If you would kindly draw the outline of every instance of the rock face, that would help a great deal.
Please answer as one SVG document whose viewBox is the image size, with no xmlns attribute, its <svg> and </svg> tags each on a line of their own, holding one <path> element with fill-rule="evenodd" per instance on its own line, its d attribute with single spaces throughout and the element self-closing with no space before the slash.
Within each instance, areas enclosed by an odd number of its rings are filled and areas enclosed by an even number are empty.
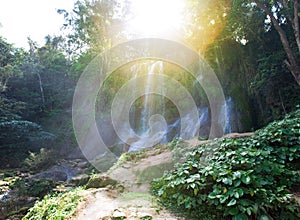
<svg viewBox="0 0 300 220">
<path fill-rule="evenodd" d="M 33 176 L 32 178 L 37 179 L 51 179 L 57 182 L 62 181 L 66 181 L 68 178 L 67 174 L 65 172 L 56 170 L 52 170 L 54 171 L 46 171 Z"/>
<path fill-rule="evenodd" d="M 32 176 L 31 178 L 36 179 L 51 179 L 57 182 L 61 182 L 60 181 L 64 182 L 71 179 L 73 177 L 78 174 L 80 174 L 84 172 L 88 165 L 88 163 L 87 162 L 80 159 L 76 159 L 76 160 L 65 161 L 65 160 L 62 161 L 47 170 L 41 172 Z"/>
<path fill-rule="evenodd" d="M 113 179 L 111 179 L 108 175 L 104 174 L 97 174 L 91 177 L 86 185 L 86 188 L 103 188 L 109 185 L 114 186 L 117 184 L 117 181 Z"/>
</svg>

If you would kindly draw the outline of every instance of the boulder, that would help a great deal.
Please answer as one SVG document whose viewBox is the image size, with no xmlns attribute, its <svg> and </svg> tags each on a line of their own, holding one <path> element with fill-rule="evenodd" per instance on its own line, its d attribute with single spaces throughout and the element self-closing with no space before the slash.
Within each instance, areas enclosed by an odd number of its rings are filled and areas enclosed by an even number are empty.
<svg viewBox="0 0 300 220">
<path fill-rule="evenodd" d="M 35 175 L 31 178 L 38 179 L 51 179 L 57 182 L 62 181 L 66 181 L 68 177 L 66 173 L 62 171 L 54 170 L 50 170 L 52 171 L 46 171 Z"/>
<path fill-rule="evenodd" d="M 117 209 L 115 210 L 114 211 L 112 215 L 111 219 L 115 220 L 120 219 L 121 220 L 122 219 L 126 219 L 126 213 L 124 213 L 124 212 Z"/>
<path fill-rule="evenodd" d="M 103 188 L 109 186 L 109 185 L 114 186 L 117 184 L 117 181 L 104 174 L 96 174 L 91 177 L 90 178 L 87 184 L 86 183 L 86 188 Z"/>
<path fill-rule="evenodd" d="M 71 178 L 70 181 L 70 183 L 75 185 L 78 186 L 82 186 L 88 183 L 88 182 L 90 178 L 87 174 L 82 174 Z"/>
</svg>

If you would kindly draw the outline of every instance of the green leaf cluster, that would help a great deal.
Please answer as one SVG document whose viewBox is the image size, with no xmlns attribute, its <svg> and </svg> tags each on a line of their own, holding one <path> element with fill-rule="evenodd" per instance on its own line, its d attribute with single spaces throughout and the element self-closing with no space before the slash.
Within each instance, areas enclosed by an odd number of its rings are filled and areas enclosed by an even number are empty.
<svg viewBox="0 0 300 220">
<path fill-rule="evenodd" d="M 59 220 L 66 219 L 73 215 L 75 211 L 75 209 L 77 205 L 81 200 L 80 194 L 81 188 L 77 188 L 67 192 L 54 195 L 53 196 L 47 195 L 42 200 L 35 203 L 34 207 L 30 208 L 28 213 L 27 214 L 23 219 L 24 220 L 36 220 L 41 219 L 46 220 L 55 219 Z"/>
<path fill-rule="evenodd" d="M 283 120 L 273 122 L 264 128 L 256 132 L 254 136 L 242 139 L 223 138 L 201 146 L 194 150 L 183 164 L 179 165 L 176 170 L 166 174 L 161 178 L 153 181 L 152 185 L 153 193 L 158 196 L 163 204 L 181 210 L 188 215 L 197 219 L 210 217 L 209 219 L 289 219 L 300 219 L 299 207 L 290 190 L 295 184 L 299 183 L 299 173 L 296 172 L 300 156 L 300 110 L 286 116 Z"/>
</svg>

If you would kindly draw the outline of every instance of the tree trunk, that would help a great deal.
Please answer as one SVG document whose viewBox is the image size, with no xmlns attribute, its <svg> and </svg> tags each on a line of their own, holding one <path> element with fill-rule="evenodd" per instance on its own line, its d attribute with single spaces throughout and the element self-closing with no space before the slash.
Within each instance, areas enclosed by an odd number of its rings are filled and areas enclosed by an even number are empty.
<svg viewBox="0 0 300 220">
<path fill-rule="evenodd" d="M 300 67 L 297 62 L 296 58 L 289 44 L 288 40 L 284 31 L 280 26 L 277 20 L 267 6 L 266 6 L 258 0 L 254 0 L 254 1 L 260 9 L 264 11 L 270 18 L 273 24 L 275 29 L 278 33 L 280 37 L 282 44 L 287 56 L 288 60 L 285 61 L 290 72 L 291 72 L 299 86 L 300 86 Z M 298 23 L 298 5 L 297 0 L 295 0 L 294 2 L 294 6 L 295 8 L 295 2 L 297 3 L 296 7 L 297 9 L 294 8 L 294 14 L 296 11 L 297 13 L 297 21 Z M 298 32 L 297 33 L 299 39 L 299 22 L 297 25 L 293 24 L 295 25 L 295 31 L 297 27 L 298 28 Z M 296 21 L 296 18 L 294 18 L 294 22 Z M 300 39 L 299 41 L 299 46 L 300 44 Z M 295 33 L 296 35 L 296 30 Z"/>
<path fill-rule="evenodd" d="M 294 24 L 293 26 L 294 28 L 295 37 L 297 44 L 299 53 L 300 55 L 300 37 L 299 22 L 298 11 L 299 13 L 298 6 L 298 0 L 294 0 L 294 22 L 293 20 Z"/>
<path fill-rule="evenodd" d="M 39 85 L 41 94 L 42 102 L 42 106 L 44 109 L 45 104 L 45 100 L 43 86 L 41 77 L 40 73 L 37 72 L 37 74 L 39 81 Z"/>
</svg>

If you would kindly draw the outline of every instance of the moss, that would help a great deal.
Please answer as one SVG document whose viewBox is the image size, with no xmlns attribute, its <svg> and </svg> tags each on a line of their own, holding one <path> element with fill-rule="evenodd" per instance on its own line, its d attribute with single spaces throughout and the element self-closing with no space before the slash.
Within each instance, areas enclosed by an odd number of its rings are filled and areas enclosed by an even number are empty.
<svg viewBox="0 0 300 220">
<path fill-rule="evenodd" d="M 162 177 L 165 172 L 174 168 L 174 163 L 172 162 L 168 163 L 166 163 L 153 166 L 147 168 L 141 171 L 141 170 L 136 171 L 137 180 L 139 183 L 150 182 L 157 178 Z"/>
<path fill-rule="evenodd" d="M 114 186 L 118 183 L 117 181 L 112 179 L 106 175 L 102 174 L 96 174 L 91 176 L 87 184 L 86 183 L 86 188 L 101 188 L 105 187 L 109 185 Z"/>
<path fill-rule="evenodd" d="M 109 154 L 104 157 L 98 159 L 94 161 L 91 161 L 91 164 L 100 172 L 106 172 L 112 168 L 110 167 L 113 167 L 117 160 L 116 156 L 112 154 Z"/>
</svg>

